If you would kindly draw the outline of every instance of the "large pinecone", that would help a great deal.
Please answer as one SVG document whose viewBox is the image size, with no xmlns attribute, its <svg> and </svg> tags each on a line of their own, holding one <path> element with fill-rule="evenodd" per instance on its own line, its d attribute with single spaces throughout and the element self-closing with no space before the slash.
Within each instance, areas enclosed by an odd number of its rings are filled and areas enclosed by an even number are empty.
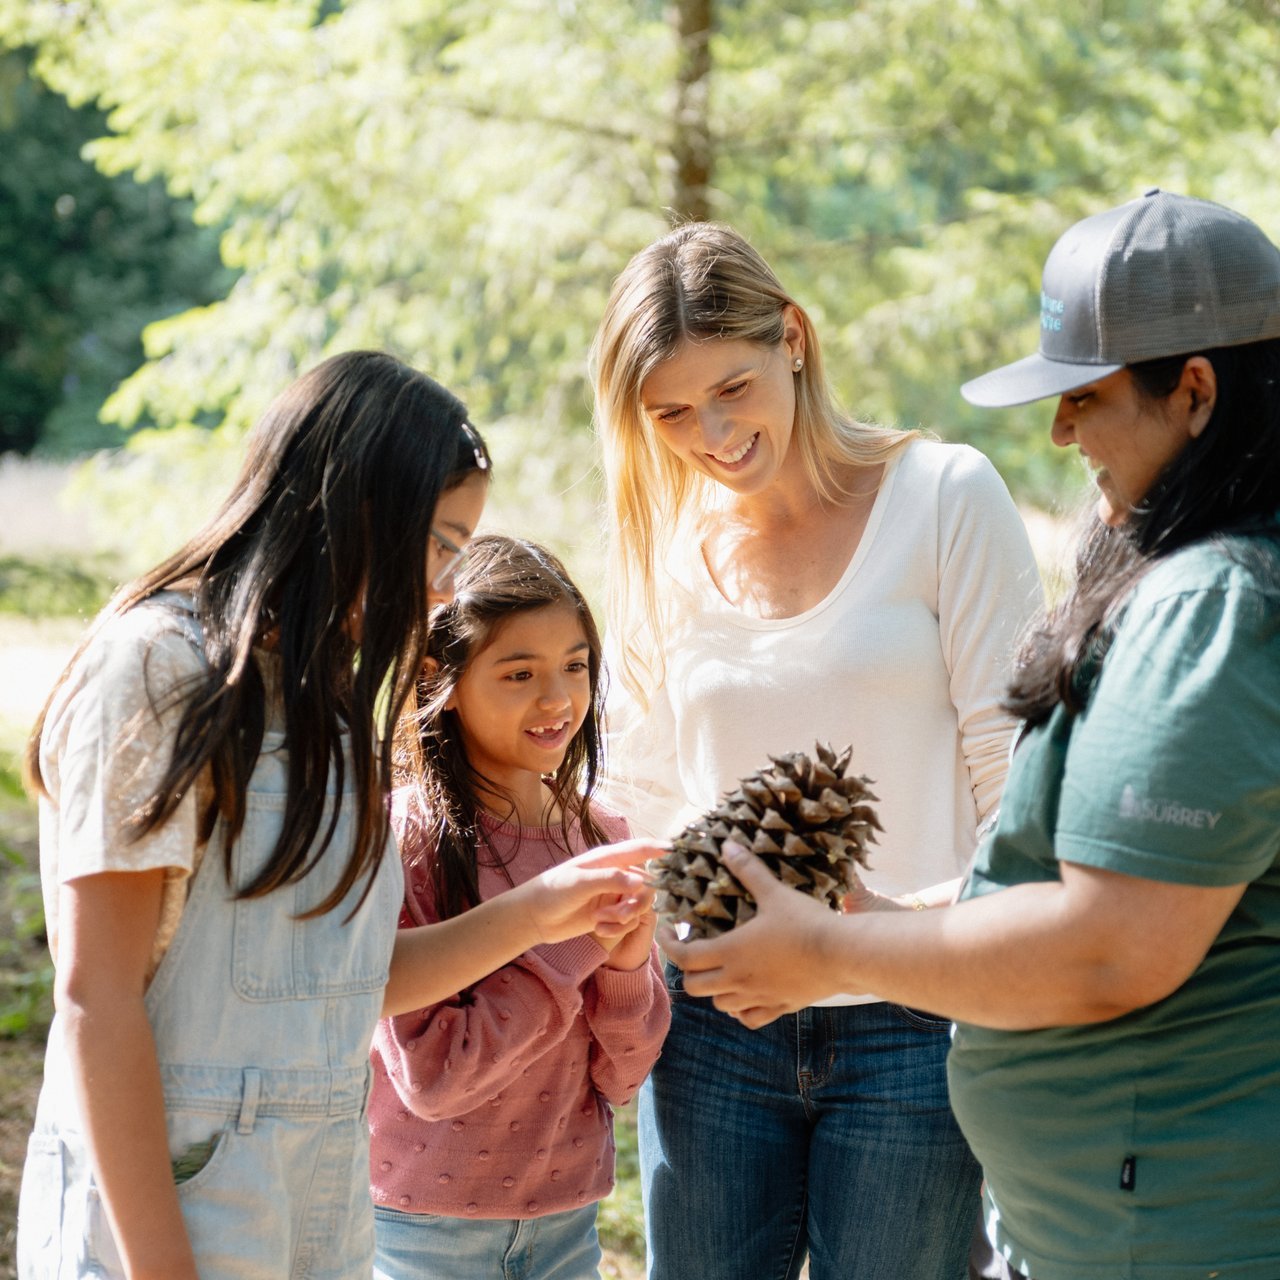
<svg viewBox="0 0 1280 1280">
<path fill-rule="evenodd" d="M 685 828 L 674 840 L 672 851 L 653 863 L 658 883 L 657 910 L 674 922 L 690 925 L 689 937 L 709 937 L 725 932 L 755 915 L 754 899 L 721 862 L 721 846 L 730 839 L 759 855 L 779 879 L 837 907 L 854 882 L 854 863 L 867 866 L 867 846 L 882 828 L 869 802 L 877 800 L 866 777 L 845 774 L 853 751 L 849 747 L 838 755 L 829 747 L 816 743 L 816 760 L 801 752 L 770 758 L 771 765 L 744 778 L 736 789 L 725 794 L 718 806 Z"/>
</svg>

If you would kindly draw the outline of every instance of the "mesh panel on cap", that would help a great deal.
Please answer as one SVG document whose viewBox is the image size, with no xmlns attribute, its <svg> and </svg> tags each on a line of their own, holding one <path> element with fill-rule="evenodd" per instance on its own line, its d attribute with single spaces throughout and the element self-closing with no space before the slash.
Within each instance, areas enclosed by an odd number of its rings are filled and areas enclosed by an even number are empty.
<svg viewBox="0 0 1280 1280">
<path fill-rule="evenodd" d="M 1280 334 L 1280 254 L 1255 225 L 1223 208 L 1205 202 L 1156 196 L 1147 201 L 1127 230 L 1123 249 L 1106 264 L 1100 284 L 1100 326 L 1104 358 L 1124 363 L 1249 342 Z"/>
</svg>

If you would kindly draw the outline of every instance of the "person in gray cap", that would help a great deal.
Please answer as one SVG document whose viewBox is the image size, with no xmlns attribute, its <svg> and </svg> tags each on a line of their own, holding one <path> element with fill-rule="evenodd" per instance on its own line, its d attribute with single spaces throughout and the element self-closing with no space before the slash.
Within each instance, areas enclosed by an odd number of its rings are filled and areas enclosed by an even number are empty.
<svg viewBox="0 0 1280 1280">
<path fill-rule="evenodd" d="M 1058 395 L 1053 442 L 1078 448 L 1096 476 L 1098 516 L 1081 544 L 1074 587 L 1031 633 L 1014 674 L 1008 703 L 1024 720 L 996 826 L 979 848 L 958 903 L 942 911 L 904 912 L 868 893 L 855 914 L 835 915 L 773 879 L 750 854 L 733 852 L 729 865 L 759 901 L 756 920 L 712 942 L 663 943 L 685 973 L 685 988 L 755 1027 L 835 991 L 858 987 L 956 1020 L 949 1070 L 953 1108 L 985 1172 L 985 1204 L 969 1275 L 1033 1280 L 1275 1280 L 1280 1267 L 1280 841 L 1280 252 L 1252 221 L 1208 201 L 1156 191 L 1072 226 L 1044 266 L 1039 353 L 965 384 L 971 401 L 996 407 Z"/>
</svg>

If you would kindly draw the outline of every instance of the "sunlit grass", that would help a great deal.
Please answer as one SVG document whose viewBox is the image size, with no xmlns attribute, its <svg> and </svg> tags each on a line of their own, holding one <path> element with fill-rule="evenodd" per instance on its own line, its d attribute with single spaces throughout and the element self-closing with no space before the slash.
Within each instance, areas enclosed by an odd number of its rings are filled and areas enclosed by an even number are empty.
<svg viewBox="0 0 1280 1280">
<path fill-rule="evenodd" d="M 603 1271 L 604 1276 L 626 1280 L 643 1275 L 645 1250 L 642 1206 L 636 1133 L 635 1102 L 615 1111 L 615 1137 L 617 1148 L 616 1184 L 611 1196 L 600 1204 L 598 1223 L 601 1244 L 606 1256 Z"/>
</svg>

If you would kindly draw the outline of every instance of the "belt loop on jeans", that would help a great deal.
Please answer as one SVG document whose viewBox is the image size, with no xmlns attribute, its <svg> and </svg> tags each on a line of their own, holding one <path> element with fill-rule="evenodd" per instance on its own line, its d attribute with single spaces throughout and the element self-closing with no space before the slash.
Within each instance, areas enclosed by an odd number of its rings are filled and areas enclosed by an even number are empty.
<svg viewBox="0 0 1280 1280">
<path fill-rule="evenodd" d="M 253 1132 L 262 1089 L 262 1074 L 259 1069 L 245 1069 L 242 1098 L 237 1127 L 237 1132 L 244 1136 Z"/>
</svg>

